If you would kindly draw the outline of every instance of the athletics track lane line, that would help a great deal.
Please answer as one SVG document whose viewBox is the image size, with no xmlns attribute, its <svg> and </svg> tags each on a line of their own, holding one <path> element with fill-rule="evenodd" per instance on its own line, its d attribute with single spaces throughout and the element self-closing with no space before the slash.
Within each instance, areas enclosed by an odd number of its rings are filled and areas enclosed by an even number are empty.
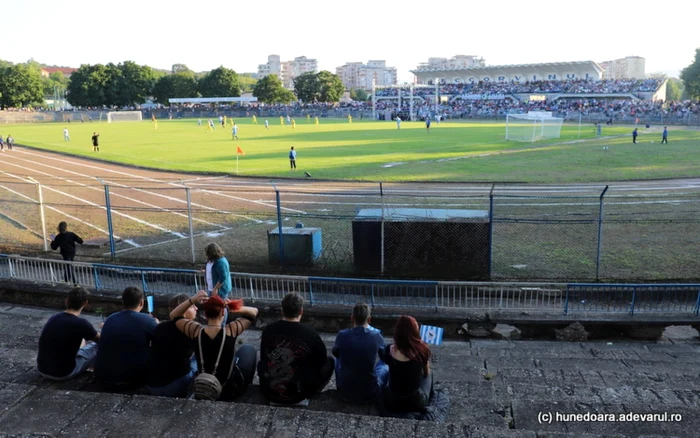
<svg viewBox="0 0 700 438">
<path fill-rule="evenodd" d="M 45 205 L 45 209 L 46 208 L 55 212 L 70 219 L 83 224 L 96 230 L 108 236 L 109 236 L 109 232 L 93 224 L 88 222 L 69 214 L 49 205 Z M 31 200 L 32 202 L 39 203 L 32 198 L 8 188 L 0 185 L 3 188 L 22 197 Z M 23 178 L 0 170 L 0 173 L 4 174 L 13 178 L 15 178 L 27 183 L 31 182 Z M 128 239 L 127 240 L 121 240 L 135 247 L 140 247 L 140 245 Z M 122 238 L 115 234 L 114 237 L 116 239 L 120 239 Z"/>
<path fill-rule="evenodd" d="M 22 150 L 18 151 L 25 154 L 67 163 L 76 166 L 80 166 L 127 176 L 176 187 L 185 187 L 181 184 L 164 181 L 153 178 L 100 167 L 57 158 L 49 158 L 36 153 L 33 153 Z M 198 189 L 204 192 L 232 199 L 256 204 L 271 208 L 276 208 L 276 206 L 271 205 L 261 202 L 213 191 Z M 302 214 L 306 214 L 306 212 L 282 207 L 285 210 Z M 236 215 L 261 224 L 262 221 L 241 215 Z M 218 210 L 207 206 L 197 205 L 198 207 L 220 211 Z"/>
<path fill-rule="evenodd" d="M 167 208 L 156 206 L 152 204 L 117 193 L 111 192 L 110 195 L 116 197 L 123 198 L 132 202 L 148 206 L 155 209 L 176 215 L 184 218 L 188 218 L 188 215 L 179 212 L 173 211 Z M 90 176 L 69 170 L 50 165 L 16 157 L 13 157 L 13 159 L 61 171 L 81 177 Z M 202 223 L 216 227 L 222 230 L 230 228 L 220 224 L 216 224 L 200 219 L 193 217 L 193 220 Z M 156 196 L 162 196 L 175 201 L 186 202 L 180 200 L 155 193 L 144 191 L 140 189 L 132 189 L 134 190 L 139 191 Z M 112 182 L 109 185 L 122 188 L 131 189 L 131 187 Z M 84 187 L 104 193 L 105 190 L 87 185 L 83 185 Z M 54 178 L 61 179 L 77 184 L 80 184 L 55 175 Z"/>
<path fill-rule="evenodd" d="M 183 239 L 187 237 L 182 234 L 149 222 L 140 219 L 113 209 L 110 209 L 112 213 L 117 215 L 134 221 L 141 224 Z M 53 188 L 47 185 L 41 185 L 48 190 L 78 201 L 106 211 L 106 207 L 79 197 L 67 193 Z M 49 177 L 62 180 L 76 185 L 82 187 L 90 188 L 90 186 L 73 181 L 66 178 L 60 177 L 36 170 L 25 167 L 15 163 L 7 162 L 6 160 L 5 164 L 40 174 Z"/>
</svg>

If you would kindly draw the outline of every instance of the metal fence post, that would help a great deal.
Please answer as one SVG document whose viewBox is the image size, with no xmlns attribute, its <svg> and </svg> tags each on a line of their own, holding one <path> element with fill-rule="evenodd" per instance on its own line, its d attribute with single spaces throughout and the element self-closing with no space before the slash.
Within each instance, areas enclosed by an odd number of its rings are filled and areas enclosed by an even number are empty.
<svg viewBox="0 0 700 438">
<path fill-rule="evenodd" d="M 276 193 L 276 198 L 277 216 L 279 237 L 279 241 L 280 263 L 283 268 L 284 266 L 284 257 L 283 234 L 282 226 L 281 207 L 281 202 L 280 193 L 276 186 L 271 182 L 272 185 Z"/>
<path fill-rule="evenodd" d="M 494 204 L 494 200 L 493 193 L 495 188 L 495 184 L 493 184 L 489 194 L 489 231 L 488 240 L 489 250 L 488 271 L 489 279 L 493 278 L 493 234 L 494 224 L 493 226 L 494 219 L 493 214 Z"/>
<path fill-rule="evenodd" d="M 189 232 L 190 238 L 190 243 L 192 259 L 193 265 L 196 261 L 195 250 L 194 236 L 193 221 L 193 217 L 191 201 L 191 189 L 185 186 L 188 217 Z"/>
<path fill-rule="evenodd" d="M 39 211 L 41 224 L 41 228 L 43 241 L 44 251 L 47 252 L 49 251 L 48 242 L 46 231 L 46 226 L 44 206 L 43 197 L 43 193 L 41 184 L 37 181 L 30 177 L 27 178 L 32 181 L 36 184 L 38 196 L 39 206 Z"/>
<path fill-rule="evenodd" d="M 385 269 L 385 258 L 384 254 L 385 244 L 385 228 L 384 213 L 385 211 L 384 204 L 383 185 L 381 181 L 380 184 L 381 211 L 380 237 L 380 271 L 382 275 L 384 275 Z"/>
<path fill-rule="evenodd" d="M 600 195 L 599 202 L 598 232 L 597 246 L 596 269 L 596 281 L 599 281 L 600 277 L 600 271 L 602 243 L 603 225 L 603 208 L 604 196 L 610 186 L 606 185 L 603 191 Z"/>
<path fill-rule="evenodd" d="M 629 315 L 632 316 L 634 315 L 634 309 L 636 302 L 636 298 L 637 288 L 635 287 L 633 287 L 633 292 L 631 304 L 630 303 Z"/>
<path fill-rule="evenodd" d="M 115 242 L 114 238 L 112 218 L 111 211 L 111 207 L 109 186 L 106 184 L 104 184 L 105 198 L 106 212 L 107 216 L 109 239 L 109 244 L 111 257 L 113 260 L 116 256 L 115 251 Z"/>
</svg>

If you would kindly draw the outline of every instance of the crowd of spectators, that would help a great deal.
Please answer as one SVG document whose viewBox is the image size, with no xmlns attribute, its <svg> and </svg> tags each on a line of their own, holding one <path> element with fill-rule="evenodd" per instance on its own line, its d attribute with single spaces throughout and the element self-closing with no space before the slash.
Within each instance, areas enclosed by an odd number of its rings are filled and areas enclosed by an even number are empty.
<svg viewBox="0 0 700 438">
<path fill-rule="evenodd" d="M 662 83 L 662 79 L 647 79 L 643 80 L 633 79 L 603 80 L 586 79 L 562 80 L 546 80 L 519 82 L 483 82 L 440 85 L 440 95 L 451 96 L 465 94 L 506 94 L 539 93 L 586 94 L 607 94 L 628 93 L 655 92 Z M 398 95 L 398 88 L 381 88 L 376 90 L 377 96 L 386 97 L 394 97 Z M 434 87 L 414 87 L 413 95 L 420 96 L 434 95 Z M 401 90 L 402 96 L 409 96 L 409 86 Z"/>
<path fill-rule="evenodd" d="M 504 117 L 509 113 L 524 113 L 530 111 L 549 111 L 560 117 L 587 116 L 604 116 L 608 118 L 645 117 L 676 119 L 683 119 L 691 115 L 700 115 L 700 101 L 667 102 L 643 100 L 590 98 L 531 101 L 522 101 L 511 98 L 477 100 L 456 98 L 446 103 L 439 104 L 437 112 L 433 102 L 414 100 L 413 107 L 413 112 L 420 118 L 430 115 L 440 114 L 446 118 L 481 118 Z M 402 102 L 399 108 L 397 100 L 379 100 L 377 104 L 376 111 L 389 112 L 406 115 L 410 113 L 410 104 L 407 100 Z"/>
<path fill-rule="evenodd" d="M 309 399 L 324 389 L 335 373 L 339 397 L 345 402 L 358 404 L 377 403 L 383 415 L 402 417 L 410 415 L 441 421 L 436 415 L 446 415 L 450 403 L 444 390 L 434 390 L 430 348 L 421 339 L 418 322 L 411 316 L 401 316 L 397 319 L 392 343 L 386 345 L 380 331 L 371 326 L 371 309 L 366 303 L 356 303 L 350 316 L 352 327 L 340 331 L 330 352 L 315 329 L 301 322 L 304 302 L 301 295 L 289 293 L 281 301 L 282 319 L 266 325 L 261 334 L 259 353 L 253 345 L 236 342 L 237 338 L 256 323 L 259 309 L 243 305 L 243 299 L 229 300 L 223 293 L 200 291 L 194 296 L 180 294 L 172 297 L 169 304 L 169 320 L 160 323 L 151 313 L 144 312 L 144 293 L 136 287 L 127 287 L 122 294 L 123 310 L 111 314 L 98 331 L 80 315 L 88 304 L 89 295 L 83 288 L 76 287 L 68 294 L 65 311 L 55 315 L 48 320 L 40 335 L 37 368 L 45 379 L 64 382 L 94 368 L 97 385 L 107 392 L 130 392 L 145 387 L 151 395 L 230 401 L 242 395 L 258 372 L 262 394 L 271 402 L 285 405 L 308 404 Z M 197 320 L 198 308 L 204 312 L 203 317 Z"/>
</svg>

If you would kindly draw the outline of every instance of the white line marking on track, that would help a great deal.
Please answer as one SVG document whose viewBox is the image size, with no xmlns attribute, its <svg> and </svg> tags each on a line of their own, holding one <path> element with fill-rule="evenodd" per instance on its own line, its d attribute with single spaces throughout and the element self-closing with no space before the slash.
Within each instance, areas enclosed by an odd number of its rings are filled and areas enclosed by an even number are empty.
<svg viewBox="0 0 700 438">
<path fill-rule="evenodd" d="M 176 215 L 184 218 L 188 218 L 188 215 L 155 205 L 117 193 L 110 192 L 110 196 L 120 197 L 135 203 L 148 206 L 148 207 Z M 121 184 L 113 182 L 109 182 L 111 186 L 135 190 L 144 193 L 162 197 L 175 201 L 186 203 L 186 201 L 181 200 L 157 193 L 134 188 Z M 13 157 L 14 159 L 54 169 L 79 176 L 83 177 L 86 175 L 58 167 L 19 158 Z M 219 224 L 216 224 L 193 217 L 194 221 L 202 223 L 223 229 L 227 227 Z M 103 192 L 103 189 L 83 184 L 83 186 L 89 189 Z M 56 176 L 53 178 L 61 179 L 66 181 L 70 181 L 61 177 Z"/>
<path fill-rule="evenodd" d="M 101 228 L 83 220 L 62 211 L 54 207 L 45 204 L 45 208 L 56 212 L 63 216 L 67 217 L 79 223 L 81 223 L 98 231 L 106 235 L 109 235 L 109 232 Z M 0 172 L 11 177 L 26 181 L 22 178 L 18 176 L 2 171 Z M 34 202 L 38 202 L 27 196 L 9 189 L 7 189 L 21 196 L 31 200 Z M 141 246 L 133 242 L 124 239 L 124 241 L 136 247 Z M 114 238 L 117 239 L 122 239 L 117 235 L 115 233 Z"/>
<path fill-rule="evenodd" d="M 116 215 L 129 219 L 141 224 L 178 237 L 186 237 L 182 234 L 168 229 L 124 213 L 111 209 L 111 212 Z M 42 185 L 45 189 L 62 195 L 103 210 L 106 210 L 106 207 L 79 197 L 67 193 L 53 188 L 46 185 Z M 84 184 L 75 182 L 68 179 L 49 174 L 14 163 L 6 162 L 6 164 L 41 174 L 50 177 L 63 180 L 82 187 L 90 187 Z"/>
<path fill-rule="evenodd" d="M 87 164 L 55 158 L 54 161 L 58 161 L 77 166 L 81 166 L 93 169 L 101 170 L 144 180 L 176 187 L 180 187 L 184 188 L 183 184 L 172 182 L 159 180 L 145 176 L 137 175 L 110 169 L 94 166 Z M 256 223 L 261 223 L 262 221 L 254 218 L 228 211 L 224 211 L 204 205 L 198 204 L 191 204 L 193 205 L 208 210 L 228 214 L 255 222 Z M 155 196 L 159 196 L 179 202 L 187 203 L 185 201 L 160 194 L 150 193 Z M 23 151 L 26 154 L 46 158 L 41 155 Z M 239 200 L 249 202 L 250 200 L 243 198 L 238 198 Z M 220 193 L 214 192 L 209 192 L 217 195 L 221 195 Z"/>
</svg>

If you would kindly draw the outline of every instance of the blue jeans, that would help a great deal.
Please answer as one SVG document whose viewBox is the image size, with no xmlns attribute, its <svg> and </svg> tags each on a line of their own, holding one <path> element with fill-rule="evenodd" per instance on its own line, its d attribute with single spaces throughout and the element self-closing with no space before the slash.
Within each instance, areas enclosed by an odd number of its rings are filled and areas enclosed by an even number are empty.
<svg viewBox="0 0 700 438">
<path fill-rule="evenodd" d="M 195 356 L 193 355 L 190 361 L 190 371 L 174 381 L 162 387 L 158 387 L 146 386 L 151 395 L 169 397 L 179 397 L 186 396 L 188 390 L 198 370 L 197 363 Z"/>
<path fill-rule="evenodd" d="M 56 381 L 64 381 L 69 380 L 81 374 L 90 367 L 94 365 L 98 347 L 97 343 L 91 341 L 86 343 L 86 345 L 78 350 L 75 360 L 76 365 L 72 372 L 68 376 L 60 377 L 50 376 L 40 372 L 41 375 L 45 378 Z"/>
<path fill-rule="evenodd" d="M 376 378 L 376 395 L 381 394 L 382 389 L 388 384 L 389 376 L 389 368 L 380 358 L 375 365 L 375 369 L 374 370 Z M 357 400 L 350 394 L 341 394 L 342 399 L 350 403 L 363 403 L 373 401 L 371 400 Z M 338 358 L 335 363 L 335 368 L 336 382 L 338 383 L 339 376 L 343 375 L 341 369 L 341 363 Z"/>
</svg>

